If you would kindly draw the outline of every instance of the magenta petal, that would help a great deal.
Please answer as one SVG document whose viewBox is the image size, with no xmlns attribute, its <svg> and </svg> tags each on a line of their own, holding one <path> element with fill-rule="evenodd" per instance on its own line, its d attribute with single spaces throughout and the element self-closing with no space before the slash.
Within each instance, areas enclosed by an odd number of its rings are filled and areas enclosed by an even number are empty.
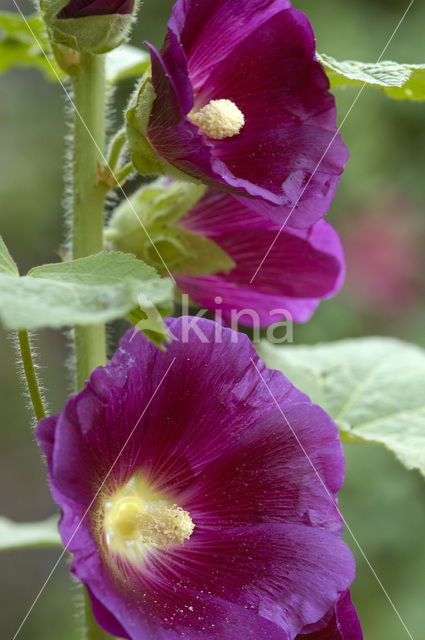
<svg viewBox="0 0 425 640">
<path fill-rule="evenodd" d="M 175 5 L 161 59 L 157 53 L 152 53 L 153 67 L 152 80 L 157 95 L 147 133 L 149 141 L 158 154 L 170 164 L 207 184 L 250 198 L 268 203 L 272 219 L 282 224 L 296 203 L 296 208 L 287 221 L 290 226 L 307 228 L 326 214 L 348 157 L 346 148 L 337 132 L 335 107 L 325 72 L 315 59 L 315 44 L 312 30 L 306 16 L 292 8 L 289 2 L 249 0 L 219 0 L 211 4 L 182 0 Z M 240 133 L 231 138 L 217 140 L 205 137 L 187 116 L 194 102 L 196 111 L 212 99 L 230 99 L 243 111 L 245 124 Z M 172 84 L 174 97 L 170 99 L 166 84 Z"/>
<path fill-rule="evenodd" d="M 342 540 L 325 531 L 299 525 L 274 523 L 245 527 L 225 528 L 221 527 L 209 528 L 195 533 L 183 548 L 176 548 L 162 560 L 161 556 L 152 558 L 152 564 L 167 582 L 183 582 L 189 587 L 236 603 L 279 625 L 292 637 L 308 622 L 320 620 L 338 598 L 339 592 L 347 588 L 354 577 L 354 561 L 348 548 Z"/>
<path fill-rule="evenodd" d="M 58 18 L 66 19 L 67 18 L 79 18 L 88 16 L 120 14 L 131 14 L 134 8 L 134 0 L 70 0 L 70 2 L 62 9 L 58 15 Z"/>
<path fill-rule="evenodd" d="M 71 571 L 88 587 L 97 622 L 109 632 L 134 640 L 196 640 L 205 636 L 213 640 L 232 640 L 239 635 L 256 640 L 291 640 L 308 625 L 329 624 L 326 617 L 354 577 L 353 557 L 341 539 L 341 521 L 334 502 L 343 477 L 344 459 L 336 425 L 321 409 L 312 405 L 306 396 L 292 386 L 282 373 L 268 369 L 259 359 L 247 337 L 203 319 L 181 318 L 167 321 L 172 341 L 165 352 L 159 350 L 138 331 L 128 331 L 108 366 L 96 368 L 82 391 L 70 399 L 59 415 L 39 422 L 36 435 L 47 457 L 52 492 L 62 511 L 59 529 L 65 546 L 72 555 Z M 106 525 L 106 502 L 133 477 L 140 477 L 193 516 L 194 532 L 183 542 L 173 542 L 165 548 L 131 546 L 132 554 L 110 545 L 110 530 Z M 302 452 L 303 447 L 323 480 L 322 485 Z M 346 610 L 341 606 L 338 620 Z M 131 544 L 141 541 L 130 537 Z"/>
<path fill-rule="evenodd" d="M 230 2 L 226 0 L 216 0 L 212 2 L 200 2 L 196 0 L 178 0 L 175 4 L 169 26 L 179 37 L 187 56 L 193 85 L 195 89 L 200 86 L 207 76 L 217 64 L 224 60 L 236 45 L 244 39 L 250 37 L 251 33 L 270 17 L 283 10 L 291 7 L 289 0 L 234 0 Z"/>
<path fill-rule="evenodd" d="M 223 452 L 244 432 L 255 426 L 257 417 L 253 408 L 261 405 L 263 413 L 276 411 L 272 399 L 264 396 L 264 391 L 258 384 L 258 375 L 251 362 L 259 359 L 247 337 L 222 329 L 221 343 L 214 343 L 217 326 L 210 321 L 199 319 L 193 323 L 198 333 L 191 326 L 192 318 L 180 318 L 169 321 L 169 328 L 175 340 L 162 353 L 137 330 L 128 330 L 108 367 L 95 369 L 85 388 L 68 402 L 56 423 L 52 469 L 57 489 L 72 499 L 88 506 L 92 495 L 92 486 L 99 484 L 114 463 L 114 472 L 110 480 L 119 486 L 138 470 L 143 469 L 161 489 L 175 493 L 192 481 L 192 477 Z M 279 392 L 300 398 L 305 398 L 284 377 L 276 373 L 280 380 Z M 45 423 L 40 422 L 37 438 L 45 440 Z M 117 457 L 132 432 L 125 456 Z M 109 437 L 105 437 L 104 424 L 109 424 Z M 186 329 L 190 340 L 184 343 Z M 165 375 L 171 364 L 170 374 Z"/>
<path fill-rule="evenodd" d="M 319 407 L 303 402 L 285 408 L 285 419 L 278 410 L 241 437 L 217 459 L 208 465 L 180 497 L 181 504 L 189 508 L 194 520 L 202 527 L 221 526 L 240 526 L 252 523 L 302 523 L 308 526 L 323 527 L 338 534 L 342 533 L 342 519 L 336 506 L 336 495 L 342 485 L 344 476 L 343 454 L 336 426 Z"/>
<path fill-rule="evenodd" d="M 334 295 L 342 285 L 344 274 L 344 260 L 340 240 L 333 228 L 322 220 L 308 230 L 297 231 L 286 227 L 283 229 L 252 212 L 245 204 L 228 195 L 217 195 L 212 189 L 186 216 L 181 222 L 184 227 L 210 238 L 220 246 L 235 262 L 235 268 L 229 272 L 208 276 L 177 276 L 179 287 L 201 306 L 220 311 L 227 322 L 232 322 L 236 314 L 240 314 L 240 322 L 247 325 L 266 326 L 283 319 L 304 322 L 310 318 L 320 299 Z"/>
<path fill-rule="evenodd" d="M 95 616 L 100 625 L 111 633 L 133 640 L 178 640 L 182 638 L 189 640 L 197 640 L 201 637 L 206 637 L 212 640 L 235 640 L 235 630 L 250 640 L 291 640 L 290 636 L 279 626 L 242 606 L 207 593 L 192 589 L 186 584 L 170 582 L 162 576 L 162 562 L 158 557 L 159 568 L 155 571 L 155 562 L 150 562 L 143 577 L 133 577 L 133 582 L 127 594 L 121 594 L 102 565 L 91 567 L 90 582 L 93 590 L 89 590 Z M 112 619 L 109 610 L 102 606 L 94 593 L 99 597 L 108 600 L 108 604 L 113 607 L 116 618 Z M 165 555 L 163 561 L 169 562 Z"/>
<path fill-rule="evenodd" d="M 152 64 L 152 81 L 156 95 L 147 132 L 148 140 L 157 153 L 171 164 L 201 180 L 214 182 L 222 180 L 222 176 L 216 172 L 212 165 L 211 149 L 205 138 L 194 123 L 186 117 L 190 104 L 189 89 L 187 85 L 188 79 L 181 80 L 181 73 L 177 74 L 177 78 L 172 78 L 163 58 L 159 52 L 149 44 Z M 176 80 L 180 80 L 180 87 L 176 86 Z M 172 47 L 172 37 L 168 43 Z"/>
<path fill-rule="evenodd" d="M 363 640 L 363 635 L 358 617 L 354 606 L 352 602 L 349 590 L 347 590 L 341 594 L 332 611 L 320 622 L 302 630 L 302 633 L 298 636 L 296 640 Z"/>
</svg>

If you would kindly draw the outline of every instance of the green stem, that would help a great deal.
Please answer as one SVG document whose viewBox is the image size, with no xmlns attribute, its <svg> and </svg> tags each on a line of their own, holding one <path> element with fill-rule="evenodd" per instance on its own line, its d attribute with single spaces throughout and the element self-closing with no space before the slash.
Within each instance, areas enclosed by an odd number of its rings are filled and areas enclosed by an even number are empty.
<svg viewBox="0 0 425 640">
<path fill-rule="evenodd" d="M 105 200 L 109 188 L 99 178 L 99 172 L 104 163 L 103 155 L 105 151 L 105 87 L 104 56 L 88 54 L 81 54 L 79 70 L 72 76 L 75 104 L 73 154 L 72 254 L 73 259 L 85 257 L 100 252 L 103 247 L 103 228 Z M 94 368 L 106 364 L 106 346 L 105 325 L 75 326 L 75 373 L 77 389 L 81 388 Z M 85 640 L 104 640 L 109 636 L 95 623 L 85 587 L 81 585 L 84 601 L 84 614 Z"/>
<path fill-rule="evenodd" d="M 88 54 L 81 54 L 79 71 L 73 77 L 74 101 L 76 107 L 74 127 L 73 172 L 73 210 L 72 233 L 72 259 L 84 257 L 97 253 L 103 249 L 103 224 L 105 200 L 108 188 L 105 184 L 99 181 L 99 170 L 103 163 L 103 156 L 105 149 L 105 93 L 104 56 Z M 75 328 L 76 385 L 78 389 L 82 387 L 93 369 L 106 363 L 105 325 L 93 325 Z"/>
<path fill-rule="evenodd" d="M 23 365 L 29 393 L 31 401 L 37 421 L 38 421 L 46 416 L 46 412 L 44 406 L 38 382 L 34 364 L 28 332 L 25 330 L 18 330 L 18 337 Z"/>
</svg>

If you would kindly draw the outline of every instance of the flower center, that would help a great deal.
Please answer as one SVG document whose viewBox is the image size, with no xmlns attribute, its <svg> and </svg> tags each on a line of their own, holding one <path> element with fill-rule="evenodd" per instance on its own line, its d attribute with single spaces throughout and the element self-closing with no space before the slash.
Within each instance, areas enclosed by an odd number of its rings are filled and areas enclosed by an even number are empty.
<svg viewBox="0 0 425 640">
<path fill-rule="evenodd" d="M 163 495 L 155 493 L 142 479 L 134 478 L 104 502 L 104 528 L 108 549 L 135 560 L 145 554 L 147 545 L 162 549 L 166 549 L 175 544 L 182 543 L 186 539 L 190 538 L 195 526 L 189 513 L 175 504 L 171 504 Z"/>
<path fill-rule="evenodd" d="M 212 100 L 197 112 L 190 112 L 189 117 L 199 128 L 204 134 L 213 139 L 221 140 L 239 134 L 245 123 L 244 115 L 233 101 L 226 99 L 221 99 L 217 100 Z"/>
</svg>

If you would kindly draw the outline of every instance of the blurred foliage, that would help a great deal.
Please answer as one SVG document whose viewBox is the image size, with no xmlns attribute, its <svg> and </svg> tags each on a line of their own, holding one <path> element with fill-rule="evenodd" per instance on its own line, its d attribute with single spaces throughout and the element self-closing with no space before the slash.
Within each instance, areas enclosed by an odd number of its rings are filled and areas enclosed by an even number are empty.
<svg viewBox="0 0 425 640">
<path fill-rule="evenodd" d="M 372 217 L 387 230 L 390 213 L 394 239 L 402 238 L 405 228 L 413 238 L 425 238 L 425 189 L 422 171 L 425 163 L 425 112 L 423 104 L 393 101 L 377 91 L 364 91 L 341 131 L 352 155 L 329 217 L 348 245 L 356 233 L 356 245 L 346 254 L 349 259 L 347 285 L 335 299 L 323 302 L 309 324 L 295 327 L 295 342 L 304 343 L 375 334 L 393 335 L 425 345 L 424 324 L 425 319 L 423 258 L 414 264 L 415 285 L 414 294 L 391 307 L 358 299 L 350 273 L 361 273 L 352 255 L 362 264 L 368 258 L 368 248 L 358 231 Z M 45 82 L 40 72 L 17 69 L 0 78 L 0 138 L 3 142 L 0 163 L 0 230 L 22 273 L 39 264 L 58 260 L 66 239 L 62 223 L 64 137 L 67 131 L 63 116 L 66 99 L 58 86 Z M 347 479 L 341 498 L 341 509 L 358 542 L 392 598 L 413 637 L 421 638 L 425 627 L 425 611 L 423 605 L 425 546 L 425 485 L 417 472 L 408 472 L 386 452 L 372 445 L 347 444 Z M 34 439 L 30 433 L 32 419 L 21 393 L 11 340 L 1 332 L 0 386 L 2 413 L 2 445 L 0 451 L 0 514 L 18 520 L 41 520 L 55 511 Z M 309 15 L 317 35 L 319 50 L 338 59 L 376 61 L 408 5 L 407 0 L 320 0 L 298 0 L 294 4 Z M 12 637 L 59 555 L 56 550 L 33 550 L 2 555 L 0 598 L 4 603 L 0 625 L 0 638 Z M 19 640 L 58 640 L 75 640 L 78 636 L 70 600 L 73 596 L 68 575 L 68 562 L 65 558 L 54 574 L 21 631 Z M 346 538 L 357 558 L 358 566 L 353 592 L 367 637 L 376 640 L 399 640 L 407 635 L 347 530 Z M 52 412 L 60 410 L 68 385 L 66 338 L 58 332 L 42 331 L 39 336 L 40 362 Z M 416 2 L 383 57 L 403 63 L 425 64 L 425 42 L 423 38 L 425 4 Z M 145 39 L 160 46 L 172 0 L 144 0 L 131 42 L 140 47 Z M 132 82 L 125 81 L 115 95 L 115 110 L 111 112 L 111 126 L 117 126 Z M 344 118 L 358 91 L 356 87 L 336 91 L 340 122 Z M 1 0 L 0 10 L 16 10 L 11 0 Z M 27 15 L 34 10 L 29 2 L 17 2 Z M 377 263 L 368 270 L 388 269 L 386 262 Z"/>
</svg>

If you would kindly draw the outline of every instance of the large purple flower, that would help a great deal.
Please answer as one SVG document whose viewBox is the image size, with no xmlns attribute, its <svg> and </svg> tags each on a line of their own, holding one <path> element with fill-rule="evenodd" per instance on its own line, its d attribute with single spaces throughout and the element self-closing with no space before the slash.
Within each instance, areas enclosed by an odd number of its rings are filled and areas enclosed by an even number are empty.
<svg viewBox="0 0 425 640">
<path fill-rule="evenodd" d="M 118 14 L 132 14 L 134 7 L 134 0 L 70 0 L 58 14 L 58 18 L 62 18 L 66 19 L 73 18 L 79 18 L 88 16 L 92 16 Z"/>
<path fill-rule="evenodd" d="M 232 272 L 206 276 L 176 276 L 177 283 L 195 302 L 209 309 L 221 310 L 223 319 L 230 323 L 239 318 L 242 325 L 268 326 L 282 319 L 291 319 L 297 322 L 304 322 L 309 319 L 322 298 L 330 297 L 336 293 L 342 284 L 344 275 L 344 261 L 342 248 L 338 235 L 329 224 L 321 220 L 309 229 L 297 230 L 286 227 L 279 233 L 279 226 L 248 208 L 245 203 L 230 195 L 210 189 L 198 204 L 180 221 L 181 225 L 212 240 L 231 256 L 236 265 Z"/>
<path fill-rule="evenodd" d="M 321 633 L 336 627 L 332 640 L 360 640 L 362 635 L 337 635 L 336 620 L 341 619 L 339 602 L 354 577 L 354 560 L 341 538 L 342 523 L 334 501 L 343 481 L 344 459 L 337 428 L 330 418 L 278 372 L 269 370 L 260 362 L 247 338 L 226 328 L 219 342 L 214 342 L 216 325 L 205 319 L 179 318 L 168 322 L 173 341 L 164 353 L 132 330 L 125 335 L 109 366 L 97 368 L 83 390 L 69 400 L 60 414 L 40 421 L 36 436 L 47 457 L 51 488 L 62 510 L 60 533 L 72 556 L 72 571 L 88 588 L 96 619 L 109 633 L 133 640 L 177 640 L 254 638 L 258 640 L 293 640 L 300 632 Z M 343 615 L 344 620 L 356 615 L 350 605 Z"/>
<path fill-rule="evenodd" d="M 308 227 L 325 214 L 333 197 L 347 158 L 347 151 L 337 131 L 335 107 L 325 72 L 315 58 L 315 42 L 311 25 L 304 14 L 292 8 L 289 0 L 178 0 L 174 7 L 165 42 L 160 53 L 151 46 L 152 80 L 156 96 L 146 135 L 157 154 L 174 167 L 208 184 L 219 186 L 238 194 L 270 203 L 269 215 L 279 223 L 285 219 L 300 196 L 300 201 L 287 223 L 297 227 Z"/>
</svg>

